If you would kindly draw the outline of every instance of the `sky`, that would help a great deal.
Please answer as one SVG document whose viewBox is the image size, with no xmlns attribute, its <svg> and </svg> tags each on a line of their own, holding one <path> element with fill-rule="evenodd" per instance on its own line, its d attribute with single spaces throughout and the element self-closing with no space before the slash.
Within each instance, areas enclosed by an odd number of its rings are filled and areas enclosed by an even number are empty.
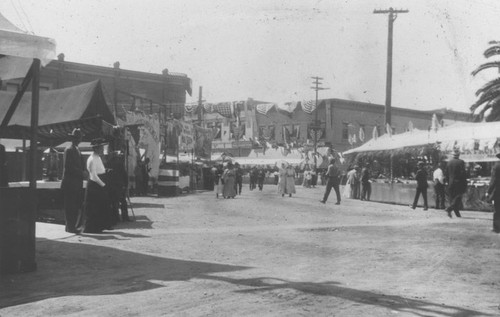
<svg viewBox="0 0 500 317">
<path fill-rule="evenodd" d="M 388 22 L 387 14 L 373 14 L 374 9 L 406 9 L 410 12 L 397 15 L 394 27 L 392 107 L 427 110 L 444 108 L 466 112 L 475 100 L 475 91 L 489 80 L 498 76 L 497 71 L 485 71 L 473 78 L 470 73 L 486 60 L 483 55 L 489 41 L 500 40 L 500 3 L 496 0 L 363 0 L 148 0 L 6 0 L 0 2 L 0 13 L 17 26 L 31 33 L 55 39 L 57 54 L 64 53 L 66 61 L 113 67 L 113 62 L 120 61 L 120 68 L 160 74 L 163 69 L 185 74 L 193 80 L 193 96 L 187 96 L 188 102 L 198 101 L 198 87 L 203 86 L 203 98 L 207 103 L 252 99 L 278 103 L 315 99 L 312 76 L 323 77 L 319 98 L 335 98 L 385 104 Z"/>
</svg>

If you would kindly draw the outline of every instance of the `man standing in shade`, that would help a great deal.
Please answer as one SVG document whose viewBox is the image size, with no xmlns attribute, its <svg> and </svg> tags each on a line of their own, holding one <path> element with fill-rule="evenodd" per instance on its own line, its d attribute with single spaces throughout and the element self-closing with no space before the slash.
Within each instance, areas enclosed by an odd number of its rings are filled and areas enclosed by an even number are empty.
<svg viewBox="0 0 500 317">
<path fill-rule="evenodd" d="M 79 143 L 81 142 L 82 136 L 80 129 L 76 128 L 69 134 L 72 144 L 64 150 L 63 173 L 61 187 L 63 195 L 65 214 L 65 231 L 71 233 L 77 233 L 76 224 L 81 211 L 83 200 L 82 194 L 83 188 L 84 168 L 80 151 L 78 147 Z"/>
<path fill-rule="evenodd" d="M 493 201 L 494 206 L 493 221 L 493 229 L 492 231 L 496 233 L 500 233 L 500 161 L 497 161 L 493 167 L 491 173 L 491 178 L 488 190 L 486 194 L 486 197 L 489 202 Z M 495 157 L 500 158 L 500 153 L 497 153 Z"/>
<path fill-rule="evenodd" d="M 337 167 L 335 165 L 335 159 L 331 158 L 329 162 L 329 165 L 326 174 L 326 187 L 323 199 L 320 202 L 324 204 L 327 200 L 329 195 L 332 188 L 333 187 L 336 193 L 336 196 L 337 200 L 336 205 L 340 205 L 341 199 L 339 187 L 339 171 Z"/>
<path fill-rule="evenodd" d="M 456 148 L 453 154 L 453 158 L 448 162 L 447 170 L 448 176 L 448 188 L 450 196 L 450 205 L 446 209 L 449 217 L 451 218 L 452 216 L 451 212 L 453 211 L 457 217 L 461 217 L 460 210 L 462 203 L 462 196 L 466 191 L 467 187 L 467 183 L 465 166 L 465 162 L 459 158 L 460 154 L 459 150 Z"/>
</svg>

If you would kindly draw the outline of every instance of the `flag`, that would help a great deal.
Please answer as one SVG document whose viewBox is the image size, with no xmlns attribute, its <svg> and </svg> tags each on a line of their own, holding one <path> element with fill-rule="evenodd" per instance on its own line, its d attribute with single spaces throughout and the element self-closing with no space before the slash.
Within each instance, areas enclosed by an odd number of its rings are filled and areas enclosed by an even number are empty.
<svg viewBox="0 0 500 317">
<path fill-rule="evenodd" d="M 408 131 L 412 132 L 414 130 L 414 126 L 412 121 L 409 121 L 408 126 Z"/>
<path fill-rule="evenodd" d="M 439 126 L 439 122 L 435 113 L 434 113 L 432 117 L 431 124 L 431 130 L 435 132 L 437 132 Z"/>
<path fill-rule="evenodd" d="M 222 116 L 228 118 L 232 118 L 234 115 L 234 104 L 230 102 L 225 102 L 223 103 L 219 103 L 214 105 L 213 107 L 213 111 L 218 113 Z"/>
<path fill-rule="evenodd" d="M 375 141 L 378 137 L 378 131 L 377 126 L 374 126 L 372 134 L 372 137 Z"/>
<path fill-rule="evenodd" d="M 276 106 L 274 103 L 270 103 L 266 104 L 260 104 L 256 105 L 256 111 L 264 115 L 268 115 L 267 114 L 270 110 Z"/>
<path fill-rule="evenodd" d="M 301 104 L 302 110 L 307 113 L 310 114 L 315 110 L 316 110 L 316 104 L 315 100 L 310 100 L 306 101 L 302 101 Z"/>
</svg>

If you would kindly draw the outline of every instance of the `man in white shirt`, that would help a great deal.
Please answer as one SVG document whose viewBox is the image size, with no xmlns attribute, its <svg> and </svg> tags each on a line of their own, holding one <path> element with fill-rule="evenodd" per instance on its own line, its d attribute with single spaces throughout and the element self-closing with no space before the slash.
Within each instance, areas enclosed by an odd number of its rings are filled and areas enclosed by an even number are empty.
<svg viewBox="0 0 500 317">
<path fill-rule="evenodd" d="M 445 209 L 445 185 L 443 169 L 445 164 L 445 162 L 441 161 L 438 166 L 433 173 L 434 186 L 435 196 L 436 205 L 435 209 Z"/>
</svg>

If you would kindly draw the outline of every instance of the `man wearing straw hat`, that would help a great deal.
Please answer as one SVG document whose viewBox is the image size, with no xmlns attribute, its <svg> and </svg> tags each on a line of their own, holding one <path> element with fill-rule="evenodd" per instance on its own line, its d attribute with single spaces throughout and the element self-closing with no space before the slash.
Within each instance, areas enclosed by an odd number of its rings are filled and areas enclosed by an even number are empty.
<svg viewBox="0 0 500 317">
<path fill-rule="evenodd" d="M 494 208 L 493 219 L 493 227 L 492 231 L 496 233 L 500 233 L 500 161 L 497 161 L 493 167 L 491 173 L 491 178 L 490 182 L 489 187 L 486 193 L 486 197 L 489 202 L 493 201 Z M 495 157 L 500 158 L 500 153 L 497 153 Z"/>
<path fill-rule="evenodd" d="M 76 224 L 82 207 L 83 199 L 82 190 L 83 192 L 84 167 L 80 151 L 78 147 L 79 143 L 81 142 L 82 136 L 80 129 L 76 128 L 69 134 L 72 144 L 65 149 L 63 159 L 63 173 L 61 187 L 63 193 L 63 197 L 65 213 L 65 231 L 71 233 L 77 233 Z"/>
<path fill-rule="evenodd" d="M 448 174 L 448 188 L 450 196 L 450 205 L 446 209 L 449 217 L 451 218 L 452 216 L 451 212 L 453 211 L 457 217 L 461 217 L 460 210 L 462 206 L 462 196 L 465 192 L 467 188 L 467 183 L 465 166 L 465 162 L 459 158 L 461 152 L 457 149 L 455 149 L 453 154 L 453 158 L 448 162 L 447 170 Z"/>
</svg>

